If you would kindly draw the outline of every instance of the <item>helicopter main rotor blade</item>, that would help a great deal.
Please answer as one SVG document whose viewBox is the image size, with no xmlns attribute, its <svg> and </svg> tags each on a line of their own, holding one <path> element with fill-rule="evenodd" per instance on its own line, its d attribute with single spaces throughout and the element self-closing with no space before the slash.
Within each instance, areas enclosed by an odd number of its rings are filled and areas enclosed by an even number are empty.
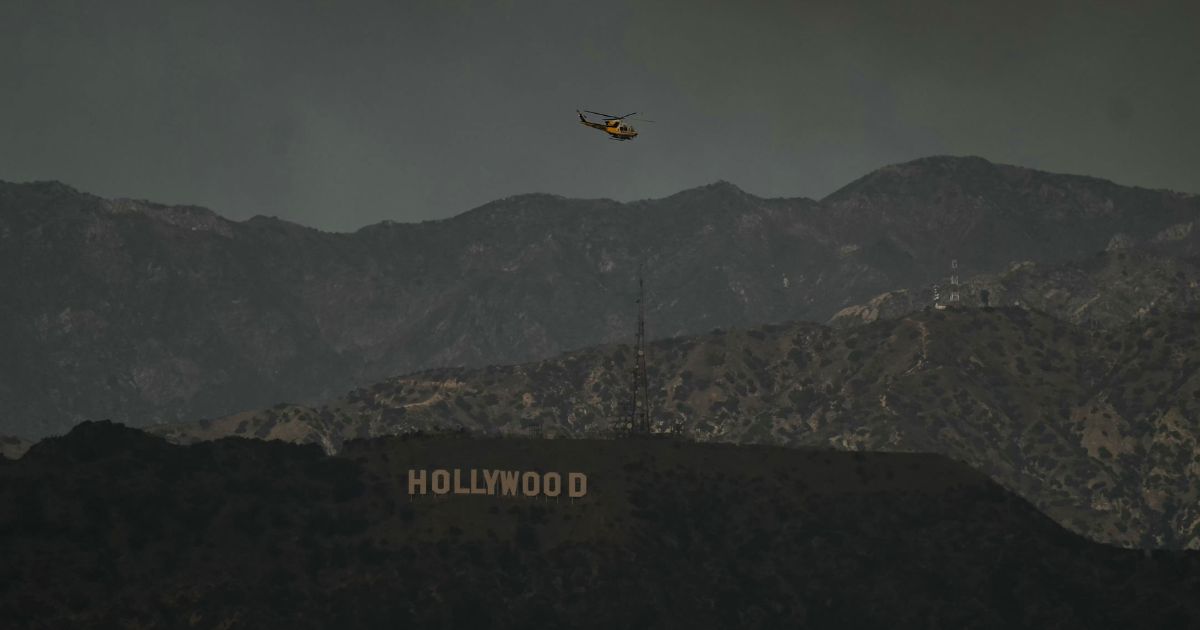
<svg viewBox="0 0 1200 630">
<path fill-rule="evenodd" d="M 626 118 L 630 116 L 632 116 L 639 112 L 633 112 L 623 116 L 613 117 L 616 118 L 621 119 Z"/>
<path fill-rule="evenodd" d="M 589 110 L 583 110 L 587 113 L 608 118 L 618 118 L 612 115 L 593 111 Z"/>
</svg>

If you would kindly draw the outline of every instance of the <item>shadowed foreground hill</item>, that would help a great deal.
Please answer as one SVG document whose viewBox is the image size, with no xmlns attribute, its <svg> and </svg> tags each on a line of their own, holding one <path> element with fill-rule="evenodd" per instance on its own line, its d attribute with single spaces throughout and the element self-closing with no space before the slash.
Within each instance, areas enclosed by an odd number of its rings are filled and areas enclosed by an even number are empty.
<svg viewBox="0 0 1200 630">
<path fill-rule="evenodd" d="M 1143 553 L 1094 544 L 1064 530 L 1020 499 L 967 467 L 933 455 L 861 453 L 637 440 L 628 441 L 481 439 L 455 435 L 351 441 L 338 457 L 327 457 L 316 447 L 233 439 L 183 447 L 109 423 L 85 423 L 64 437 L 41 441 L 22 459 L 0 468 L 0 615 L 10 627 L 432 628 L 1019 628 L 1180 628 L 1200 625 L 1200 557 L 1194 552 Z M 587 473 L 588 495 L 574 500 L 459 495 L 408 497 L 408 468 L 472 468 Z"/>
<path fill-rule="evenodd" d="M 1026 498 L 1067 527 L 1101 541 L 1140 547 L 1200 547 L 1200 315 L 1163 313 L 1117 329 L 1092 331 L 1017 307 L 924 312 L 844 330 L 799 323 L 662 341 L 649 346 L 652 395 L 659 424 L 682 421 L 696 439 L 739 443 L 941 453 L 972 465 Z M 317 443 L 332 451 L 347 439 L 442 427 L 462 427 L 485 433 L 586 437 L 602 434 L 621 413 L 634 357 L 628 347 L 604 346 L 526 365 L 433 371 L 391 379 L 318 407 L 285 405 L 215 420 L 151 428 L 180 443 L 232 435 Z"/>
<path fill-rule="evenodd" d="M 0 433 L 32 439 L 64 431 L 82 419 L 110 417 L 136 425 L 222 415 L 286 400 L 318 401 L 362 384 L 421 369 L 528 361 L 625 338 L 634 325 L 631 304 L 639 262 L 645 262 L 652 337 L 666 337 L 791 320 L 825 321 L 840 309 L 888 291 L 930 284 L 946 274 L 952 257 L 970 274 L 1002 272 L 1013 260 L 1052 264 L 1092 256 L 1116 238 L 1139 243 L 1173 233 L 1178 252 L 1200 253 L 1192 226 L 1200 217 L 1200 196 L 1120 186 L 1094 178 L 1046 173 L 982 160 L 941 156 L 880 169 L 823 200 L 757 198 L 723 181 L 660 199 L 625 203 L 529 194 L 502 199 L 446 220 L 407 224 L 386 222 L 344 234 L 331 234 L 270 218 L 233 222 L 203 208 L 97 198 L 55 183 L 0 184 L 0 344 L 10 361 L 0 361 Z"/>
</svg>

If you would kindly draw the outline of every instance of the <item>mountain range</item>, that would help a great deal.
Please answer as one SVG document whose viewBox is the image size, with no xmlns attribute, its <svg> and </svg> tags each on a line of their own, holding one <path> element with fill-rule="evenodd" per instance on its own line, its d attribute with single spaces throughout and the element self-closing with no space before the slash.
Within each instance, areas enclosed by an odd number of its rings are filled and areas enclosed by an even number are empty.
<svg viewBox="0 0 1200 630">
<path fill-rule="evenodd" d="M 1068 266 L 1120 247 L 1174 260 L 1196 255 L 1200 196 L 1122 186 L 1090 177 L 1051 174 L 974 158 L 934 157 L 879 169 L 823 199 L 763 199 L 723 181 L 661 199 L 623 203 L 532 194 L 499 200 L 449 219 L 411 224 L 381 223 L 350 233 L 327 233 L 264 216 L 233 222 L 203 208 L 98 198 L 57 183 L 0 184 L 0 347 L 0 432 L 29 440 L 61 432 L 87 418 L 111 418 L 137 426 L 223 416 L 284 401 L 317 402 L 397 374 L 448 366 L 477 367 L 545 359 L 569 350 L 627 340 L 635 327 L 636 276 L 643 270 L 650 337 L 671 338 L 725 328 L 801 320 L 820 322 L 891 291 L 918 292 L 954 272 L 965 277 L 1010 273 L 1013 263 Z M 1193 262 L 1172 262 L 1191 284 Z M 1120 298 L 1134 306 L 1144 295 Z"/>
</svg>

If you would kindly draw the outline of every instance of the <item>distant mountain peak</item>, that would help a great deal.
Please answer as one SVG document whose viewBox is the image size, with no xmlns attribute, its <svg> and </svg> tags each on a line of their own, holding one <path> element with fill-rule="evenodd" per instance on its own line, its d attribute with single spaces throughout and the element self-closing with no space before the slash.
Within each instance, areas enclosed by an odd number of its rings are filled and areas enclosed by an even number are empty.
<svg viewBox="0 0 1200 630">
<path fill-rule="evenodd" d="M 904 162 L 887 165 L 874 170 L 842 187 L 824 198 L 821 202 L 835 202 L 860 194 L 868 194 L 874 191 L 883 190 L 893 193 L 912 185 L 927 187 L 940 180 L 953 180 L 959 182 L 965 178 L 976 179 L 992 177 L 998 174 L 1003 166 L 977 156 L 934 155 Z"/>
<path fill-rule="evenodd" d="M 722 179 L 720 179 L 708 184 L 706 184 L 683 192 L 701 192 L 710 194 L 717 193 L 744 195 L 750 194 L 732 182 Z"/>
<path fill-rule="evenodd" d="M 1136 186 L 1125 186 L 1106 179 L 1084 175 L 1047 171 L 1016 165 L 993 162 L 978 156 L 935 155 L 883 166 L 853 181 L 822 199 L 822 203 L 839 203 L 858 197 L 882 194 L 891 198 L 910 197 L 927 199 L 952 191 L 968 192 L 973 195 L 1022 194 L 1035 190 L 1040 194 L 1048 191 L 1047 187 L 1058 189 L 1056 194 L 1069 196 L 1084 188 L 1091 188 L 1092 196 L 1147 190 Z M 1158 191 L 1179 198 L 1188 198 L 1185 194 L 1169 191 Z"/>
<path fill-rule="evenodd" d="M 58 180 L 42 180 L 26 182 L 9 182 L 0 180 L 0 193 L 33 194 L 39 196 L 61 197 L 72 196 L 93 199 L 98 199 L 93 195 L 82 192 L 77 189 Z"/>
<path fill-rule="evenodd" d="M 565 197 L 556 194 L 540 192 L 530 192 L 511 195 L 503 199 L 509 201 L 529 200 L 564 199 Z"/>
<path fill-rule="evenodd" d="M 684 190 L 664 198 L 665 200 L 704 199 L 720 198 L 735 199 L 754 198 L 752 194 L 748 193 L 736 185 L 724 179 L 720 179 L 711 183 Z"/>
<path fill-rule="evenodd" d="M 972 166 L 995 166 L 996 164 L 985 158 L 973 155 L 965 155 L 961 156 L 955 155 L 944 154 L 938 155 L 927 156 L 894 165 L 895 166 L 918 165 L 944 167 L 955 167 L 967 165 Z"/>
<path fill-rule="evenodd" d="M 79 190 L 58 180 L 38 180 L 24 183 L 15 183 L 12 185 L 20 186 L 24 186 L 41 191 L 52 191 L 77 194 L 82 194 Z"/>
<path fill-rule="evenodd" d="M 859 180 L 890 174 L 917 175 L 927 175 L 934 174 L 945 175 L 992 171 L 1005 165 L 996 163 L 979 156 L 969 155 L 962 156 L 950 155 L 934 155 L 886 165 L 868 173 Z"/>
<path fill-rule="evenodd" d="M 703 186 L 703 188 L 714 189 L 729 189 L 741 192 L 746 192 L 733 183 L 723 179 L 720 179 L 707 185 Z"/>
</svg>

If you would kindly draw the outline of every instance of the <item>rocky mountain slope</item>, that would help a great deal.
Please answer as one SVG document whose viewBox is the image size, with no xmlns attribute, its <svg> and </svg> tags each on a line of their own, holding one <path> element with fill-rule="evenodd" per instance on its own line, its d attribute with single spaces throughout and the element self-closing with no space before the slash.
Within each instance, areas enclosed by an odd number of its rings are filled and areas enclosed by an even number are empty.
<svg viewBox="0 0 1200 630">
<path fill-rule="evenodd" d="M 981 306 L 985 295 L 990 305 L 1019 305 L 1044 312 L 1064 321 L 1088 326 L 1111 327 L 1121 326 L 1152 313 L 1172 311 L 1186 312 L 1200 309 L 1200 258 L 1193 256 L 1171 256 L 1146 248 L 1116 248 L 1079 261 L 1049 265 L 1023 261 L 998 274 L 982 274 L 959 278 L 960 305 Z M 934 284 L 925 287 L 892 291 L 877 296 L 865 303 L 848 307 L 835 314 L 830 323 L 837 327 L 853 326 L 883 318 L 894 318 L 932 307 L 934 303 Z M 938 283 L 939 303 L 947 304 L 951 287 L 945 278 Z"/>
<path fill-rule="evenodd" d="M 9 360 L 0 362 L 0 432 L 30 439 L 61 431 L 85 418 L 111 417 L 138 424 L 218 416 L 283 400 L 316 400 L 395 374 L 439 366 L 476 366 L 551 357 L 560 351 L 623 340 L 633 328 L 631 300 L 638 263 L 645 263 L 653 338 L 698 333 L 709 329 L 802 319 L 825 321 L 841 309 L 897 288 L 924 286 L 944 275 L 950 258 L 958 258 L 967 273 L 999 273 L 1015 260 L 1051 264 L 1093 255 L 1117 238 L 1137 242 L 1179 232 L 1181 247 L 1193 247 L 1187 227 L 1200 217 L 1200 197 L 1125 187 L 1092 178 L 1044 173 L 973 158 L 935 157 L 881 169 L 822 200 L 757 198 L 723 182 L 660 199 L 628 203 L 529 194 L 497 201 L 447 220 L 410 224 L 382 223 L 348 234 L 330 234 L 265 217 L 235 223 L 201 208 L 101 199 L 55 183 L 0 184 L 0 344 Z"/>
<path fill-rule="evenodd" d="M 651 395 L 659 428 L 681 422 L 693 438 L 709 441 L 868 450 L 934 452 L 968 463 L 1023 496 L 1066 527 L 1099 540 L 1127 546 L 1200 548 L 1200 313 L 1150 315 L 1122 328 L 1105 330 L 1073 326 L 1037 312 L 1009 307 L 924 312 L 843 330 L 803 322 L 660 341 L 649 346 Z M 223 418 L 151 428 L 155 432 L 184 443 L 235 435 L 318 444 L 334 452 L 348 439 L 460 426 L 478 434 L 584 437 L 603 435 L 622 417 L 634 357 L 628 346 L 603 346 L 523 365 L 474 369 L 443 369 L 390 379 L 319 406 L 285 405 Z"/>
<path fill-rule="evenodd" d="M 432 437 L 351 442 L 340 457 L 325 457 L 317 448 L 238 439 L 181 447 L 117 425 L 86 423 L 64 437 L 39 442 L 24 459 L 0 467 L 0 615 L 10 628 L 147 627 L 280 628 L 846 628 L 1182 628 L 1200 625 L 1200 556 L 1195 552 L 1140 552 L 1094 544 L 1065 531 L 1021 500 L 966 466 L 932 455 L 855 453 L 642 440 L 602 441 Z M 580 471 L 588 475 L 587 495 L 578 499 L 463 495 L 409 497 L 407 477 L 410 468 Z"/>
</svg>

